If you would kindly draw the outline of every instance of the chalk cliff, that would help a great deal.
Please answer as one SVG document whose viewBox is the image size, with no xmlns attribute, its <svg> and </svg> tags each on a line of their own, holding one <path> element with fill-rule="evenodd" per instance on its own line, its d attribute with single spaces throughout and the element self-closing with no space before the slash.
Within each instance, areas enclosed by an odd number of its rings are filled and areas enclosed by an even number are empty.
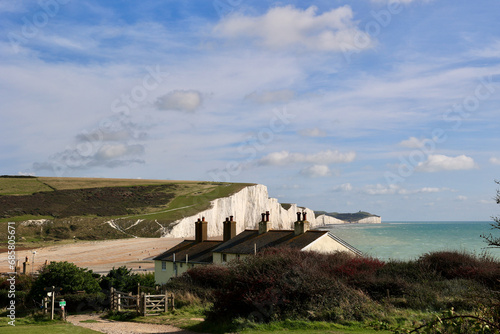
<svg viewBox="0 0 500 334">
<path fill-rule="evenodd" d="M 320 215 L 316 217 L 316 221 L 318 225 L 335 224 L 348 224 L 351 222 L 342 220 L 330 216 L 324 215 Z M 360 224 L 364 224 L 381 223 L 381 217 L 377 216 L 373 216 L 371 217 L 367 217 L 351 223 Z"/>
<path fill-rule="evenodd" d="M 223 222 L 226 217 L 233 216 L 237 224 L 236 229 L 238 234 L 245 229 L 257 229 L 259 220 L 261 222 L 261 213 L 268 211 L 270 212 L 270 221 L 272 224 L 272 229 L 293 229 L 294 223 L 297 219 L 296 212 L 301 211 L 307 212 L 307 220 L 311 223 L 311 228 L 323 225 L 322 221 L 316 220 L 313 211 L 307 208 L 298 207 L 296 204 L 292 204 L 288 209 L 283 208 L 276 198 L 269 198 L 267 187 L 263 185 L 256 185 L 247 187 L 236 193 L 228 197 L 216 199 L 211 204 L 211 208 L 201 212 L 195 215 L 178 220 L 171 224 L 172 229 L 164 233 L 163 237 L 177 237 L 181 238 L 190 237 L 194 237 L 195 231 L 195 221 L 203 216 L 208 223 L 208 237 L 219 236 L 223 235 Z"/>
</svg>

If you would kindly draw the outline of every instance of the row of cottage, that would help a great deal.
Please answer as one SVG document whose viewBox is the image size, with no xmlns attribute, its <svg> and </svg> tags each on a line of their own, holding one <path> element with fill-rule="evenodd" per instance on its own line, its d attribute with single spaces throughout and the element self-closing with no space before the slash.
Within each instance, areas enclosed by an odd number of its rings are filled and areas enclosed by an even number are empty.
<svg viewBox="0 0 500 334">
<path fill-rule="evenodd" d="M 166 283 L 170 278 L 178 276 L 197 265 L 204 265 L 212 263 L 223 263 L 253 255 L 263 249 L 270 247 L 288 247 L 297 248 L 303 251 L 314 251 L 322 253 L 330 253 L 340 251 L 348 252 L 354 255 L 360 255 L 361 252 L 344 241 L 327 231 L 311 230 L 305 212 L 297 212 L 297 220 L 294 224 L 294 230 L 271 230 L 270 216 L 269 211 L 261 214 L 262 219 L 258 224 L 258 229 L 253 230 L 247 229 L 236 236 L 236 223 L 231 215 L 223 223 L 223 240 L 209 240 L 207 232 L 208 223 L 203 216 L 195 222 L 195 240 L 185 240 L 174 247 L 153 258 L 155 262 L 155 280 L 157 284 Z"/>
</svg>

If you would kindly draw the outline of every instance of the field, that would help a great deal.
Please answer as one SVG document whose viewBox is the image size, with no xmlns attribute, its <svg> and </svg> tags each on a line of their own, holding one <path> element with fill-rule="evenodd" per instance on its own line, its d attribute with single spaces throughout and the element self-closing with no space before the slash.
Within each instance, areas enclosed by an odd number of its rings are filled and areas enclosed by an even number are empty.
<svg viewBox="0 0 500 334">
<path fill-rule="evenodd" d="M 17 318 L 14 327 L 8 324 L 9 319 L 5 316 L 3 316 L 0 322 L 0 332 L 3 334 L 17 333 L 34 334 L 43 334 L 47 333 L 62 334 L 92 334 L 101 333 L 92 330 L 76 326 L 72 324 L 60 321 L 36 321 L 31 317 L 21 318 Z"/>
<path fill-rule="evenodd" d="M 212 200 L 230 195 L 252 184 L 186 181 L 126 179 L 66 178 L 36 177 L 10 177 L 2 176 L 0 180 L 0 238 L 5 237 L 7 222 L 17 222 L 17 234 L 21 243 L 36 243 L 67 239 L 84 240 L 98 240 L 134 237 L 160 237 L 168 230 L 171 223 L 180 218 L 193 215 L 203 210 L 208 209 Z"/>
</svg>

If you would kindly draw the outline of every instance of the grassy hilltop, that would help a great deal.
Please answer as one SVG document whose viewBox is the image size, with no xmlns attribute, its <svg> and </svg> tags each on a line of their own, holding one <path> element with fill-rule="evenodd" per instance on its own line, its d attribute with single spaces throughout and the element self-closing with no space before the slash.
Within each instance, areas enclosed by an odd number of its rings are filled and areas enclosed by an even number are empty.
<svg viewBox="0 0 500 334">
<path fill-rule="evenodd" d="M 16 232 L 20 239 L 27 242 L 73 239 L 94 240 L 133 237 L 157 237 L 169 229 L 171 223 L 180 218 L 193 215 L 208 208 L 211 200 L 228 196 L 252 184 L 186 181 L 127 179 L 34 177 L 0 176 L 0 227 L 0 235 L 7 233 L 6 222 L 16 222 Z M 114 225 L 106 223 L 113 219 Z"/>
</svg>

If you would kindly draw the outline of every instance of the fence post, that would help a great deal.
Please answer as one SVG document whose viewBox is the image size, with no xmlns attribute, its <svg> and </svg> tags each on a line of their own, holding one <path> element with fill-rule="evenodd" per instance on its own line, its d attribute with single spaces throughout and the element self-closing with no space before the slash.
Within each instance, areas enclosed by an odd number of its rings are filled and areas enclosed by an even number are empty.
<svg viewBox="0 0 500 334">
<path fill-rule="evenodd" d="M 138 293 L 136 297 L 136 312 L 140 314 L 141 311 L 140 306 L 140 287 L 138 287 Z"/>
<path fill-rule="evenodd" d="M 117 311 L 120 312 L 121 310 L 121 293 L 117 293 Z"/>
<path fill-rule="evenodd" d="M 114 306 L 115 308 L 114 301 L 114 289 L 112 286 L 110 289 L 109 299 L 110 297 L 110 307 L 113 312 L 114 310 Z"/>
<path fill-rule="evenodd" d="M 168 312 L 168 295 L 166 291 L 164 297 L 165 298 L 164 301 L 164 312 Z"/>
<path fill-rule="evenodd" d="M 172 305 L 171 303 L 172 309 L 173 310 L 175 310 L 175 302 L 174 295 L 175 294 L 171 293 L 171 299 Z"/>
<path fill-rule="evenodd" d="M 147 301 L 145 293 L 143 292 L 141 297 L 142 301 L 142 315 L 145 316 L 146 314 L 147 308 L 147 304 L 146 306 Z"/>
<path fill-rule="evenodd" d="M 44 297 L 42 301 L 43 307 L 43 314 L 47 314 L 48 308 L 48 298 L 46 297 Z"/>
</svg>

